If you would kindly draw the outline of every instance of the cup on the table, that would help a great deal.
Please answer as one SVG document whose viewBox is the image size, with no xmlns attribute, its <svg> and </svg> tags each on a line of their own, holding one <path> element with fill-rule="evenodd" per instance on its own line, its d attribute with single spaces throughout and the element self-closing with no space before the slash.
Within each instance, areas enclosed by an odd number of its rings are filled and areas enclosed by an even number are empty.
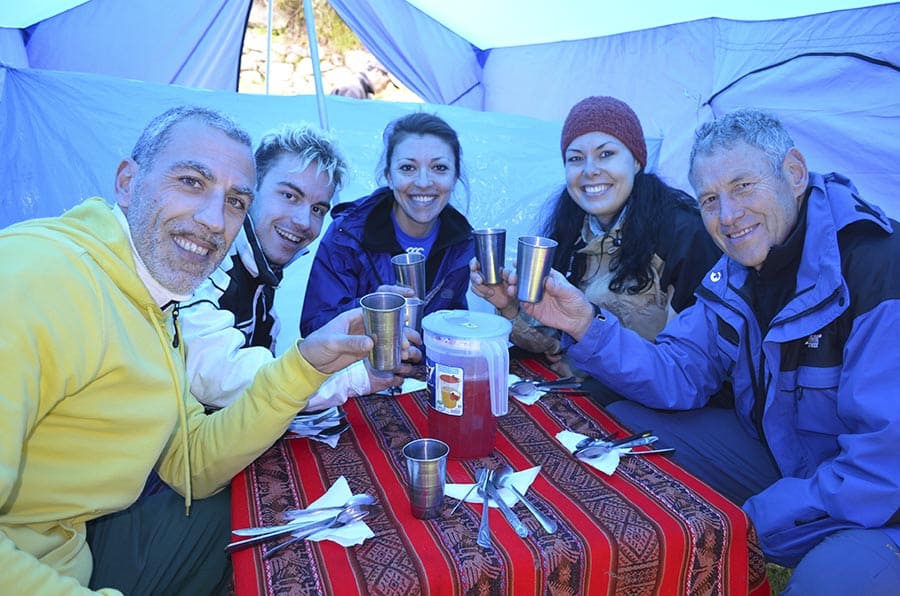
<svg viewBox="0 0 900 596">
<path fill-rule="evenodd" d="M 557 242 L 551 239 L 539 236 L 523 236 L 518 239 L 517 258 L 517 274 L 518 280 L 517 297 L 520 302 L 535 303 L 540 301 L 543 295 L 543 284 L 550 271 L 555 250 L 557 246 Z"/>
<path fill-rule="evenodd" d="M 442 441 L 431 438 L 422 438 L 408 442 L 401 451 L 406 459 L 409 478 L 409 494 L 412 512 L 415 517 L 422 519 L 427 519 L 440 516 L 443 508 L 447 458 L 449 453 L 449 446 Z"/>
<path fill-rule="evenodd" d="M 476 259 L 480 265 L 481 273 L 484 283 L 490 285 L 500 283 L 502 279 L 502 270 L 505 260 L 506 229 L 500 228 L 483 228 L 473 230 L 475 255 Z"/>
<path fill-rule="evenodd" d="M 424 300 L 425 296 L 425 285 L 426 281 L 425 262 L 425 257 L 420 253 L 403 253 L 393 257 L 391 259 L 398 285 L 412 288 L 416 293 L 417 297 Z"/>
<path fill-rule="evenodd" d="M 391 292 L 375 292 L 363 296 L 360 300 L 366 332 L 374 341 L 374 346 L 368 357 L 371 368 L 376 371 L 394 371 L 401 363 L 403 314 L 403 310 L 406 300 L 402 295 Z"/>
<path fill-rule="evenodd" d="M 403 310 L 403 318 L 407 327 L 414 329 L 421 334 L 422 331 L 422 324 L 421 324 L 424 308 L 424 301 L 417 297 L 407 297 Z"/>
</svg>

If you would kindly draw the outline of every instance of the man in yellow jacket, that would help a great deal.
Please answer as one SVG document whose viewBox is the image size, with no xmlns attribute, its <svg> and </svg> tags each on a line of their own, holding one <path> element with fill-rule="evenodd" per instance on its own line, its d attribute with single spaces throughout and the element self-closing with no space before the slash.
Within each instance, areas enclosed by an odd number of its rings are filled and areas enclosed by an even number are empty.
<svg viewBox="0 0 900 596">
<path fill-rule="evenodd" d="M 93 197 L 59 217 L 26 221 L 0 231 L 0 268 L 6 280 L 0 337 L 0 562 L 4 592 L 20 594 L 137 593 L 203 594 L 215 591 L 229 569 L 223 548 L 229 537 L 228 492 L 215 494 L 284 432 L 292 418 L 328 375 L 365 356 L 373 343 L 363 334 L 359 311 L 337 319 L 262 368 L 252 384 L 232 405 L 209 416 L 188 391 L 176 309 L 216 267 L 239 230 L 253 197 L 255 176 L 250 137 L 225 116 L 203 108 L 178 107 L 156 117 L 143 132 L 130 157 L 119 164 L 115 180 L 116 206 Z M 136 501 L 151 468 L 176 491 Z M 111 520 L 87 540 L 89 521 Z"/>
</svg>

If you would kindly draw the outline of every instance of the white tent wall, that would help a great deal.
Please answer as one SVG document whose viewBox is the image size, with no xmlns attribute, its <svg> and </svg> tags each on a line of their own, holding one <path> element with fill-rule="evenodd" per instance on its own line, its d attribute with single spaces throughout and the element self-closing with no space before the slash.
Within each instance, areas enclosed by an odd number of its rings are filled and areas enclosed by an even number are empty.
<svg viewBox="0 0 900 596">
<path fill-rule="evenodd" d="M 782 118 L 815 171 L 838 171 L 853 179 L 864 197 L 881 205 L 891 216 L 900 217 L 900 175 L 896 167 L 900 117 L 900 2 L 778 20 L 751 22 L 713 18 L 587 39 L 506 47 L 478 48 L 403 0 L 328 0 L 378 57 L 392 67 L 395 75 L 431 103 L 450 103 L 487 111 L 513 113 L 559 122 L 575 102 L 588 95 L 614 95 L 628 102 L 640 116 L 647 136 L 663 138 L 657 171 L 669 182 L 690 192 L 686 172 L 693 131 L 701 123 L 736 107 L 755 107 L 770 110 Z M 602 4 L 596 3 L 596 13 L 570 14 L 566 18 L 603 19 Z M 440 84 L 430 88 L 424 73 L 439 77 Z M 495 26 L 516 27 L 516 15 L 510 14 L 508 21 Z M 404 15 L 399 23 L 393 20 L 394 13 Z"/>
<path fill-rule="evenodd" d="M 143 126 L 155 115 L 172 106 L 187 103 L 207 106 L 226 112 L 239 121 L 258 142 L 264 132 L 286 122 L 317 122 L 316 96 L 266 96 L 202 90 L 90 74 L 0 67 L 0 80 L 4 80 L 0 100 L 0 228 L 26 218 L 56 215 L 87 197 L 97 195 L 112 199 L 114 176 L 119 160 L 128 155 Z M 508 260 L 513 261 L 517 236 L 536 232 L 545 201 L 562 183 L 563 171 L 558 149 L 559 124 L 517 115 L 485 113 L 457 107 L 359 100 L 326 95 L 330 126 L 351 166 L 348 181 L 338 200 L 353 200 L 374 190 L 383 127 L 391 120 L 407 112 L 423 110 L 441 115 L 458 131 L 463 149 L 463 164 L 470 183 L 470 198 L 458 192 L 454 202 L 477 228 L 498 225 L 508 228 Z M 283 320 L 282 345 L 297 334 L 300 310 L 312 255 L 306 255 L 289 268 L 275 302 Z M 648 139 L 650 160 L 658 154 L 659 140 Z M 471 296 L 474 308 L 487 307 Z"/>
</svg>

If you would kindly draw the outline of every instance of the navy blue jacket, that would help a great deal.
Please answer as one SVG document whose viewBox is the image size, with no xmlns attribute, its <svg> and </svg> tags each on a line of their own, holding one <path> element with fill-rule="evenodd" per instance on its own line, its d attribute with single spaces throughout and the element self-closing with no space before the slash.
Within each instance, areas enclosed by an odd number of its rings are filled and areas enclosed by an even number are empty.
<svg viewBox="0 0 900 596">
<path fill-rule="evenodd" d="M 795 293 L 773 319 L 765 337 L 742 291 L 749 270 L 725 256 L 707 274 L 697 292 L 697 303 L 672 320 L 653 345 L 621 327 L 613 317 L 594 321 L 585 336 L 568 350 L 574 362 L 628 398 L 657 409 L 688 409 L 701 407 L 726 377 L 732 377 L 738 418 L 767 444 L 783 477 L 743 504 L 757 531 L 768 559 L 791 566 L 830 533 L 843 529 L 884 527 L 899 545 L 900 533 L 900 353 L 895 331 L 900 328 L 900 236 L 881 210 L 861 200 L 854 186 L 843 176 L 810 174 L 806 231 Z M 759 427 L 752 422 L 751 413 L 757 395 L 765 403 Z"/>
<path fill-rule="evenodd" d="M 394 204 L 393 191 L 383 186 L 367 197 L 337 205 L 333 212 L 333 221 L 322 238 L 312 265 L 303 307 L 300 329 L 303 336 L 310 334 L 340 313 L 358 306 L 360 298 L 385 284 L 397 284 L 390 258 L 404 252 L 396 239 L 390 215 Z M 426 291 L 424 316 L 439 309 L 467 309 L 466 293 L 469 281 L 468 263 L 474 255 L 471 227 L 463 215 L 449 205 L 441 212 L 439 233 L 426 263 Z"/>
</svg>

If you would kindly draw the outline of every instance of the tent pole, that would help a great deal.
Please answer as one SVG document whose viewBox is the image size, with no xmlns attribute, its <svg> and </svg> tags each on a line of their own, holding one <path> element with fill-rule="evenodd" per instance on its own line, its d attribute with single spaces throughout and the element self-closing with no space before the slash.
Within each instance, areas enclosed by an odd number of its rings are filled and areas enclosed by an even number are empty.
<svg viewBox="0 0 900 596">
<path fill-rule="evenodd" d="M 323 130 L 328 130 L 328 122 L 324 96 L 324 91 L 322 79 L 321 66 L 319 60 L 317 39 L 315 25 L 315 18 L 311 0 L 303 0 L 304 11 L 311 59 L 313 68 L 318 110 L 320 125 Z"/>
<path fill-rule="evenodd" d="M 265 94 L 269 96 L 270 90 L 270 76 L 271 54 L 272 32 L 273 8 L 274 0 L 268 0 L 267 17 L 267 43 L 266 50 L 265 73 Z"/>
</svg>

